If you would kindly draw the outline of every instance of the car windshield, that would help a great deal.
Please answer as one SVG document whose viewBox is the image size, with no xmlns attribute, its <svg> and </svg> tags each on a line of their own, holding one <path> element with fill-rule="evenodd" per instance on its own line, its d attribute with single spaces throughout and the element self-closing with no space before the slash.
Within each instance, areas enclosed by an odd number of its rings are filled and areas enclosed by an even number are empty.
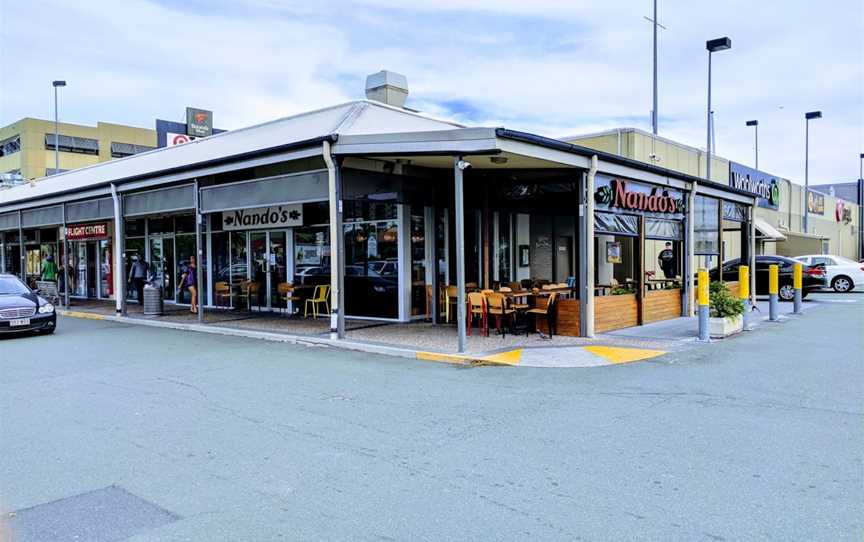
<svg viewBox="0 0 864 542">
<path fill-rule="evenodd" d="M 0 277 L 0 295 L 18 295 L 31 293 L 30 291 L 21 281 L 16 278 L 10 277 Z"/>
</svg>

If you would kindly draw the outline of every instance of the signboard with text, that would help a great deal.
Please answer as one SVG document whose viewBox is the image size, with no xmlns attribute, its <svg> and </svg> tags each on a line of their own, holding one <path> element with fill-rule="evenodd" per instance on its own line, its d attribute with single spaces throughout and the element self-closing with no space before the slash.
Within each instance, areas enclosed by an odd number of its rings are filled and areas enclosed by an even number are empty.
<svg viewBox="0 0 864 542">
<path fill-rule="evenodd" d="M 824 211 L 825 199 L 823 195 L 816 192 L 810 191 L 808 193 L 807 200 L 808 212 L 812 214 L 824 215 Z"/>
<path fill-rule="evenodd" d="M 778 178 L 768 173 L 764 172 L 730 161 L 729 166 L 730 171 L 729 186 L 739 190 L 745 191 L 757 196 L 757 203 L 759 207 L 767 208 L 775 210 L 779 208 L 780 200 L 780 186 Z"/>
<path fill-rule="evenodd" d="M 189 135 L 169 132 L 166 132 L 166 146 L 169 147 L 178 145 L 186 143 L 193 141 L 198 138 Z"/>
<path fill-rule="evenodd" d="M 212 135 L 213 131 L 213 115 L 212 111 L 188 107 L 186 107 L 186 113 L 187 135 L 197 137 L 206 137 Z"/>
<path fill-rule="evenodd" d="M 291 227 L 303 225 L 302 204 L 291 204 L 222 212 L 223 229 L 226 231 L 251 229 Z"/>
<path fill-rule="evenodd" d="M 621 211 L 667 218 L 683 218 L 685 209 L 685 200 L 682 192 L 668 187 L 651 185 L 621 178 L 615 178 L 604 175 L 597 175 L 595 179 L 595 191 L 594 195 L 596 210 Z"/>
<path fill-rule="evenodd" d="M 108 239 L 108 228 L 107 223 L 95 223 L 93 224 L 67 225 L 65 231 L 65 239 L 68 241 L 95 240 Z"/>
</svg>

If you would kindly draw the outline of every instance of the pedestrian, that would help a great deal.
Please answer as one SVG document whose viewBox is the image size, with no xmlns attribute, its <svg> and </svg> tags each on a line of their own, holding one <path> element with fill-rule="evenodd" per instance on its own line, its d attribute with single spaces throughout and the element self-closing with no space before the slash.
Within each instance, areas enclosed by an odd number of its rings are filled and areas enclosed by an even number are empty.
<svg viewBox="0 0 864 542">
<path fill-rule="evenodd" d="M 58 269 L 54 259 L 53 255 L 48 255 L 45 260 L 42 264 L 41 280 L 46 281 L 52 282 L 56 282 L 58 274 Z"/>
<path fill-rule="evenodd" d="M 676 277 L 676 266 L 675 255 L 672 249 L 672 242 L 666 242 L 664 251 L 663 249 L 658 256 L 658 261 L 666 279 L 671 279 Z"/>
<path fill-rule="evenodd" d="M 197 273 L 196 259 L 194 255 L 190 257 L 189 264 L 182 276 L 180 282 L 181 291 L 184 287 L 189 290 L 191 298 L 190 305 L 190 312 L 194 314 L 198 313 Z M 179 297 L 180 292 L 178 292 Z"/>
<path fill-rule="evenodd" d="M 144 287 L 148 273 L 149 267 L 142 256 L 137 256 L 131 267 L 129 278 L 133 288 L 137 293 L 138 304 L 143 306 L 144 294 Z"/>
</svg>

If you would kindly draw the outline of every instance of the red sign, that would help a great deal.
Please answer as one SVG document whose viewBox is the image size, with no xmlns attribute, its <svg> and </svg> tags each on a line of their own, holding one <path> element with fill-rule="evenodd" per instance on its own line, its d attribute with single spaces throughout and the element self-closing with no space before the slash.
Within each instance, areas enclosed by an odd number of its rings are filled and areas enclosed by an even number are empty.
<svg viewBox="0 0 864 542">
<path fill-rule="evenodd" d="M 95 223 L 97 224 L 67 225 L 65 232 L 65 237 L 67 241 L 93 240 L 108 239 L 108 228 L 107 223 Z"/>
<path fill-rule="evenodd" d="M 625 181 L 618 179 L 612 179 L 609 184 L 598 188 L 595 194 L 595 201 L 613 208 L 654 213 L 674 214 L 683 212 L 684 203 L 679 193 L 656 187 L 649 188 L 642 185 L 636 185 L 644 190 L 636 191 L 629 190 Z"/>
</svg>

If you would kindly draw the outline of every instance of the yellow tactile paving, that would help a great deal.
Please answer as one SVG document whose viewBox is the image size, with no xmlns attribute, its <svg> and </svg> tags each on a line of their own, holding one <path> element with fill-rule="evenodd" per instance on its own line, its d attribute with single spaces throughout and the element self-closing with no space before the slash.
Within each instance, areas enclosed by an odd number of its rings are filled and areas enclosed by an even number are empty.
<svg viewBox="0 0 864 542">
<path fill-rule="evenodd" d="M 605 346 L 586 346 L 584 349 L 607 360 L 611 363 L 616 364 L 632 362 L 657 357 L 667 352 L 661 350 L 645 349 Z"/>
<path fill-rule="evenodd" d="M 418 351 L 415 356 L 418 360 L 443 362 L 450 363 L 456 363 L 485 362 L 506 365 L 517 365 L 521 359 L 522 349 L 515 350 L 484 356 L 473 356 L 461 354 L 452 354 Z"/>
</svg>

